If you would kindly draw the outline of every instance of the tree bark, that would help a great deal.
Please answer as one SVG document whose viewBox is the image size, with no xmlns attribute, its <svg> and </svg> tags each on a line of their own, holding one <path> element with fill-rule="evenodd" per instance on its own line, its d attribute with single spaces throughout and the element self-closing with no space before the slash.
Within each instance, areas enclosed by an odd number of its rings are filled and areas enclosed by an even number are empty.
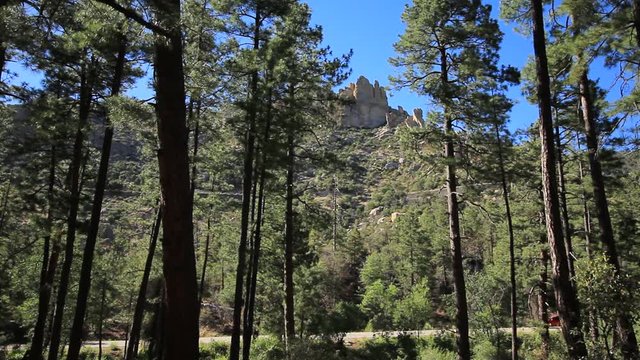
<svg viewBox="0 0 640 360">
<path fill-rule="evenodd" d="M 518 360 L 517 331 L 517 295 L 515 261 L 515 254 L 514 233 L 512 219 L 509 196 L 509 191 L 505 167 L 505 162 L 500 131 L 498 126 L 496 123 L 495 130 L 498 147 L 499 165 L 505 210 L 505 214 L 507 218 L 507 225 L 509 237 L 510 271 L 510 283 L 511 289 L 510 293 L 511 297 L 511 331 L 512 335 L 511 348 L 512 360 Z"/>
<path fill-rule="evenodd" d="M 449 219 L 450 250 L 452 262 L 452 269 L 454 281 L 454 288 L 456 299 L 457 356 L 459 360 L 469 360 L 471 356 L 469 337 L 468 310 L 463 266 L 462 259 L 461 237 L 459 213 L 459 206 L 457 198 L 457 182 L 455 161 L 456 161 L 453 136 L 454 136 L 453 121 L 452 117 L 450 113 L 448 95 L 445 94 L 444 114 L 445 124 L 445 140 L 444 153 L 447 164 L 446 175 L 448 215 Z M 446 50 L 441 49 L 441 83 L 445 88 L 449 85 L 447 63 L 448 63 Z"/>
<path fill-rule="evenodd" d="M 594 117 L 593 103 L 587 71 L 585 69 L 580 76 L 579 84 L 581 107 L 587 146 L 593 194 L 600 233 L 600 239 L 609 264 L 614 268 L 616 275 L 621 275 L 621 269 L 609 209 L 601 163 L 598 156 L 598 134 Z M 620 312 L 616 317 L 616 328 L 622 353 L 625 359 L 635 359 L 640 357 L 638 345 L 631 318 L 628 314 Z"/>
<path fill-rule="evenodd" d="M 196 359 L 199 353 L 198 291 L 194 245 L 193 218 L 193 204 L 190 190 L 188 131 L 186 124 L 185 93 L 183 63 L 182 33 L 180 22 L 180 0 L 151 0 L 157 21 L 170 32 L 168 37 L 156 35 L 154 61 L 155 68 L 156 108 L 160 146 L 158 157 L 163 213 L 162 219 L 163 237 L 163 273 L 166 287 L 163 315 L 163 358 L 167 360 Z"/>
<path fill-rule="evenodd" d="M 553 126 L 553 121 L 551 111 L 550 83 L 548 69 L 541 0 L 532 0 L 533 37 L 537 76 L 537 91 L 540 119 L 541 158 L 543 191 L 547 237 L 550 247 L 550 254 L 552 262 L 552 277 L 563 336 L 567 345 L 569 357 L 576 360 L 587 357 L 587 351 L 582 334 L 580 316 L 580 308 L 576 293 L 571 281 L 567 256 L 561 222 L 558 194 Z"/>
<path fill-rule="evenodd" d="M 50 343 L 48 360 L 57 360 L 61 339 L 62 324 L 66 300 L 70 278 L 71 268 L 73 260 L 75 239 L 76 235 L 77 219 L 80 197 L 80 174 L 83 156 L 82 151 L 84 139 L 84 132 L 88 119 L 91 106 L 92 98 L 94 75 L 94 61 L 92 58 L 92 63 L 82 71 L 81 78 L 79 113 L 78 125 L 74 142 L 72 160 L 69 170 L 71 177 L 69 200 L 69 209 L 67 219 L 67 229 L 64 262 L 61 271 Z"/>
<path fill-rule="evenodd" d="M 133 360 L 137 355 L 141 329 L 144 316 L 144 309 L 146 302 L 146 294 L 154 256 L 162 218 L 162 207 L 159 206 L 153 226 L 151 234 L 149 247 L 142 278 L 137 297 L 131 329 L 128 338 L 128 345 L 126 349 L 125 360 Z"/>
<path fill-rule="evenodd" d="M 39 291 L 38 306 L 38 313 L 31 345 L 29 350 L 25 355 L 25 359 L 43 360 L 43 345 L 46 321 L 49 310 L 49 305 L 51 298 L 51 292 L 60 249 L 59 245 L 56 240 L 52 250 L 50 245 L 52 232 L 54 195 L 55 175 L 56 165 L 55 146 L 52 146 L 47 197 L 48 206 L 43 251 L 42 266 Z"/>
<path fill-rule="evenodd" d="M 294 309 L 294 291 L 293 274 L 294 270 L 293 261 L 294 231 L 293 192 L 294 168 L 295 162 L 294 139 L 293 130 L 289 128 L 287 141 L 288 145 L 287 160 L 286 191 L 285 229 L 284 240 L 285 248 L 284 257 L 284 289 L 285 293 L 284 310 L 284 333 L 285 345 L 288 357 L 291 341 L 295 336 Z"/>
<path fill-rule="evenodd" d="M 241 216 L 241 232 L 240 241 L 238 247 L 238 260 L 236 272 L 233 321 L 231 338 L 230 353 L 230 360 L 239 360 L 240 356 L 240 343 L 243 299 L 243 283 L 246 263 L 246 253 L 248 234 L 251 199 L 251 195 L 253 184 L 253 172 L 254 154 L 258 93 L 258 72 L 254 71 L 251 75 L 249 87 L 249 106 L 246 118 L 248 124 L 248 128 L 245 137 L 245 154 L 243 172 L 243 192 Z M 258 50 L 260 46 L 260 29 L 262 20 L 260 2 L 256 2 L 253 42 L 253 49 Z"/>
</svg>

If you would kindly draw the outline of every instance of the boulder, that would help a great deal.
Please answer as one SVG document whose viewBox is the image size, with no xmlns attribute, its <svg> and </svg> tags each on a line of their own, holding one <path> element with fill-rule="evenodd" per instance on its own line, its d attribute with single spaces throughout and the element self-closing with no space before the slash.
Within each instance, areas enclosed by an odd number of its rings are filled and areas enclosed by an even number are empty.
<svg viewBox="0 0 640 360">
<path fill-rule="evenodd" d="M 386 163 L 384 167 L 385 170 L 395 170 L 399 168 L 399 164 L 396 162 L 393 161 Z"/>
<path fill-rule="evenodd" d="M 382 212 L 384 208 L 383 206 L 380 206 L 373 209 L 369 212 L 369 216 L 376 216 Z"/>
<path fill-rule="evenodd" d="M 399 216 L 404 215 L 404 213 L 399 212 L 395 212 L 391 214 L 391 222 L 394 223 L 395 223 Z"/>
</svg>

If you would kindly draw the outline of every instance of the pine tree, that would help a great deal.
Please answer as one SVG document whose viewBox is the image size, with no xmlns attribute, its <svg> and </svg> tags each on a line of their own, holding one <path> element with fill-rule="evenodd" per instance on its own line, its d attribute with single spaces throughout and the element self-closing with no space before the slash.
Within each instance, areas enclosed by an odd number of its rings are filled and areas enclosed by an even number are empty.
<svg viewBox="0 0 640 360">
<path fill-rule="evenodd" d="M 421 0 L 406 8 L 402 18 L 408 27 L 395 46 L 398 56 L 390 60 L 394 66 L 403 68 L 404 72 L 395 80 L 396 85 L 410 88 L 420 94 L 430 96 L 436 103 L 440 111 L 431 116 L 443 124 L 442 134 L 444 138 L 444 156 L 446 160 L 446 180 L 452 264 L 456 297 L 456 319 L 458 354 L 458 359 L 471 359 L 466 291 L 463 267 L 456 169 L 458 160 L 455 152 L 456 134 L 454 123 L 461 122 L 473 122 L 474 94 L 483 91 L 481 83 L 476 81 L 476 75 L 494 71 L 497 58 L 497 53 L 502 36 L 496 21 L 490 18 L 491 7 L 483 4 L 479 1 L 441 1 Z"/>
<path fill-rule="evenodd" d="M 551 108 L 551 98 L 549 78 L 541 1 L 537 0 L 531 0 L 531 14 L 533 21 L 533 36 L 537 75 L 537 92 L 540 116 L 540 123 L 539 127 L 541 142 L 542 177 L 547 237 L 551 250 L 550 254 L 553 266 L 553 282 L 563 335 L 567 344 L 569 354 L 572 359 L 579 359 L 587 356 L 587 351 L 582 334 L 580 318 L 580 308 L 575 289 L 570 279 L 568 260 L 564 242 L 561 224 L 556 171 L 555 149 Z"/>
</svg>

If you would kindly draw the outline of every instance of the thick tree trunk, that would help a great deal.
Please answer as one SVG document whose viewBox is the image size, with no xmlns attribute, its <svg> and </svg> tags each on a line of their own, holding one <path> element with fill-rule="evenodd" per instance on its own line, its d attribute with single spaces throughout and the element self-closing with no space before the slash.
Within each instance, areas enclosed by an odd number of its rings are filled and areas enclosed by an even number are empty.
<svg viewBox="0 0 640 360">
<path fill-rule="evenodd" d="M 48 360 L 57 360 L 61 340 L 62 324 L 69 284 L 74 252 L 74 246 L 76 234 L 76 224 L 80 198 L 80 174 L 83 156 L 82 151 L 84 139 L 84 131 L 88 120 L 92 99 L 94 73 L 94 64 L 90 64 L 90 69 L 83 69 L 81 76 L 81 82 L 78 126 L 74 142 L 72 160 L 69 170 L 71 179 L 69 201 L 69 207 L 67 219 L 67 229 L 64 262 L 61 271 L 56 303 L 55 313 L 53 321 Z"/>
<path fill-rule="evenodd" d="M 76 310 L 71 330 L 69 348 L 67 356 L 67 360 L 76 360 L 78 359 L 82 341 L 82 335 L 87 306 L 87 300 L 89 296 L 91 284 L 91 277 L 94 254 L 100 222 L 102 207 L 108 174 L 111 146 L 114 132 L 109 120 L 107 118 L 100 161 L 93 202 L 89 229 L 84 249 L 76 306 Z M 123 78 L 127 43 L 125 37 L 121 35 L 121 39 L 116 59 L 111 91 L 111 96 L 116 96 L 119 94 Z"/>
<path fill-rule="evenodd" d="M 447 105 L 448 101 L 447 99 L 444 107 L 445 129 L 444 127 L 445 137 L 444 153 L 447 163 L 446 177 L 448 213 L 449 219 L 450 250 L 452 262 L 452 268 L 456 301 L 457 354 L 459 360 L 469 360 L 471 356 L 469 337 L 468 312 L 462 255 L 461 237 L 459 213 L 459 206 L 457 198 L 457 186 L 456 167 L 455 163 L 456 159 L 454 147 L 454 135 L 453 122 Z M 441 83 L 446 88 L 449 83 L 447 70 L 447 57 L 446 50 L 441 49 Z"/>
<path fill-rule="evenodd" d="M 510 278 L 511 310 L 511 336 L 512 334 L 511 348 L 512 360 L 518 360 L 517 331 L 517 295 L 515 261 L 515 248 L 514 233 L 512 219 L 509 196 L 509 190 L 507 181 L 507 177 L 505 169 L 505 161 L 503 152 L 501 135 L 498 125 L 495 125 L 495 130 L 498 147 L 499 163 L 500 172 L 504 203 L 505 207 L 505 214 L 507 218 L 507 225 L 509 237 L 510 271 Z"/>
<path fill-rule="evenodd" d="M 254 154 L 256 123 L 257 111 L 258 74 L 255 70 L 251 76 L 250 82 L 249 103 L 249 107 L 246 118 L 248 127 L 245 138 L 245 154 L 243 172 L 243 194 L 241 216 L 241 232 L 240 241 L 238 247 L 238 260 L 236 272 L 233 321 L 231 338 L 230 353 L 230 360 L 239 360 L 240 356 L 240 344 L 243 298 L 243 283 L 245 271 L 246 253 L 252 192 L 253 182 L 253 176 Z M 255 13 L 253 48 L 256 50 L 260 48 L 260 29 L 262 21 L 261 14 L 260 2 L 257 2 Z"/>
<path fill-rule="evenodd" d="M 550 85 L 547 61 L 542 4 L 541 0 L 532 0 L 533 36 L 537 75 L 537 90 L 540 118 L 540 126 L 542 179 L 546 226 L 552 264 L 552 277 L 563 336 L 567 345 L 569 357 L 576 360 L 587 357 L 587 351 L 582 334 L 580 316 L 580 309 L 576 293 L 571 281 L 567 256 L 561 222 L 560 209 L 558 194 L 553 126 L 551 107 Z"/>
<path fill-rule="evenodd" d="M 186 121 L 182 39 L 180 24 L 180 0 L 152 0 L 151 4 L 158 21 L 170 33 L 170 37 L 156 35 L 154 61 L 155 68 L 156 108 L 160 146 L 158 157 L 163 213 L 162 219 L 163 237 L 163 272 L 166 290 L 163 315 L 163 358 L 167 360 L 188 359 L 197 359 L 199 352 L 198 298 L 198 291 L 194 245 L 191 192 L 189 177 L 189 159 L 188 132 Z"/>
<path fill-rule="evenodd" d="M 289 356 L 290 345 L 295 336 L 294 309 L 294 291 L 293 274 L 294 270 L 293 261 L 294 230 L 293 193 L 293 187 L 295 158 L 293 130 L 289 128 L 288 140 L 286 190 L 285 230 L 284 243 L 285 247 L 284 256 L 284 289 L 285 293 L 284 306 L 284 330 L 285 346 L 287 350 L 287 355 Z"/>
<path fill-rule="evenodd" d="M 579 84 L 581 107 L 586 139 L 592 184 L 597 218 L 600 231 L 600 239 L 609 264 L 613 266 L 617 275 L 622 274 L 612 226 L 602 169 L 598 154 L 598 134 L 594 117 L 593 106 L 588 76 L 586 70 L 580 76 Z M 616 328 L 622 353 L 625 359 L 635 359 L 640 357 L 637 341 L 633 327 L 633 323 L 629 314 L 619 313 L 616 318 Z"/>
<path fill-rule="evenodd" d="M 144 316 L 144 309 L 146 302 L 146 294 L 154 256 L 162 218 L 162 207 L 160 207 L 157 212 L 151 234 L 149 247 L 142 278 L 137 297 L 131 329 L 129 333 L 127 346 L 125 360 L 133 360 L 137 355 L 141 329 Z"/>
<path fill-rule="evenodd" d="M 60 249 L 60 245 L 56 242 L 52 250 L 50 245 L 53 219 L 53 213 L 55 174 L 56 165 L 55 146 L 51 147 L 51 157 L 47 198 L 48 206 L 46 224 L 46 233 L 44 240 L 43 254 L 38 303 L 38 313 L 31 345 L 30 349 L 25 355 L 25 359 L 39 360 L 43 359 L 43 345 L 46 321 L 49 310 L 49 305 L 51 298 L 51 292 Z"/>
</svg>

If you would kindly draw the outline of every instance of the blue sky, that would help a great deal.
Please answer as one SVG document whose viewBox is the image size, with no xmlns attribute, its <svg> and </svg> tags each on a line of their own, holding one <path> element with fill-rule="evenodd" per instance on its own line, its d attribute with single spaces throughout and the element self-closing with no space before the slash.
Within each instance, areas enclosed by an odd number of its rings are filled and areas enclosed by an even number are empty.
<svg viewBox="0 0 640 360">
<path fill-rule="evenodd" d="M 400 16 L 409 0 L 305 0 L 312 9 L 312 22 L 322 26 L 324 31 L 324 44 L 331 47 L 335 56 L 347 53 L 353 48 L 354 53 L 350 64 L 352 75 L 343 86 L 355 81 L 362 74 L 372 81 L 378 80 L 382 86 L 389 86 L 388 76 L 400 71 L 389 64 L 388 59 L 394 56 L 393 44 L 405 30 Z M 521 69 L 533 51 L 531 40 L 515 32 L 512 26 L 498 20 L 504 35 L 501 53 L 501 63 L 511 65 Z M 510 89 L 508 96 L 516 102 L 511 114 L 510 129 L 527 128 L 537 117 L 537 107 L 528 103 L 522 96 L 519 85 Z M 419 107 L 429 111 L 429 99 L 414 94 L 407 90 L 396 90 L 392 89 L 388 91 L 390 106 L 395 107 L 400 106 L 409 110 Z M 43 77 L 26 69 L 17 63 L 9 63 L 8 68 L 19 75 L 12 82 L 26 82 L 36 87 Z M 612 72 L 606 70 L 601 66 L 592 66 L 592 77 L 601 79 L 601 86 L 606 89 L 615 87 Z M 138 81 L 135 88 L 129 90 L 127 94 L 145 98 L 152 97 L 152 91 L 148 87 L 148 78 Z M 499 8 L 499 0 L 487 0 L 492 5 L 494 18 L 498 18 Z M 609 99 L 616 98 L 616 91 L 612 90 Z"/>
<path fill-rule="evenodd" d="M 394 56 L 393 44 L 405 30 L 401 17 L 405 5 L 413 2 L 408 0 L 306 0 L 312 9 L 312 22 L 322 26 L 324 31 L 324 43 L 333 49 L 335 55 L 346 53 L 352 48 L 354 52 L 351 62 L 352 74 L 347 82 L 354 82 L 362 74 L 372 81 L 377 80 L 384 86 L 389 86 L 388 76 L 400 71 L 389 64 L 388 59 Z M 532 40 L 515 32 L 512 26 L 499 19 L 499 0 L 484 0 L 492 6 L 492 16 L 497 19 L 504 34 L 500 55 L 502 64 L 509 65 L 522 69 L 533 52 Z M 510 115 L 511 120 L 509 126 L 511 130 L 527 128 L 538 118 L 537 106 L 528 103 L 523 97 L 519 85 L 509 89 L 508 95 L 515 103 Z M 613 101 L 619 98 L 618 86 L 614 70 L 604 68 L 601 59 L 596 59 L 591 67 L 590 75 L 592 79 L 599 80 L 600 87 L 610 90 L 606 100 Z M 406 109 L 421 107 L 428 112 L 429 100 L 405 90 L 390 90 L 389 104 L 393 107 L 401 106 Z"/>
<path fill-rule="evenodd" d="M 323 27 L 325 44 L 331 47 L 335 55 L 346 53 L 352 48 L 354 52 L 351 62 L 352 75 L 346 82 L 353 82 L 362 74 L 372 81 L 377 80 L 384 86 L 389 86 L 388 76 L 399 72 L 387 60 L 395 55 L 393 45 L 404 31 L 404 25 L 401 18 L 405 5 L 412 2 L 404 0 L 306 0 L 312 9 L 312 22 Z M 505 33 L 501 53 L 501 63 L 522 68 L 533 50 L 531 41 L 514 32 L 512 28 L 500 20 L 501 29 Z M 528 127 L 537 117 L 537 108 L 522 98 L 520 88 L 516 86 L 509 91 L 509 97 L 517 102 L 511 113 L 510 129 Z M 401 106 L 406 109 L 421 108 L 429 110 L 429 99 L 414 94 L 407 90 L 392 90 L 388 91 L 390 107 Z M 493 6 L 493 16 L 498 19 L 499 9 L 498 0 L 491 0 L 487 2 Z"/>
</svg>

